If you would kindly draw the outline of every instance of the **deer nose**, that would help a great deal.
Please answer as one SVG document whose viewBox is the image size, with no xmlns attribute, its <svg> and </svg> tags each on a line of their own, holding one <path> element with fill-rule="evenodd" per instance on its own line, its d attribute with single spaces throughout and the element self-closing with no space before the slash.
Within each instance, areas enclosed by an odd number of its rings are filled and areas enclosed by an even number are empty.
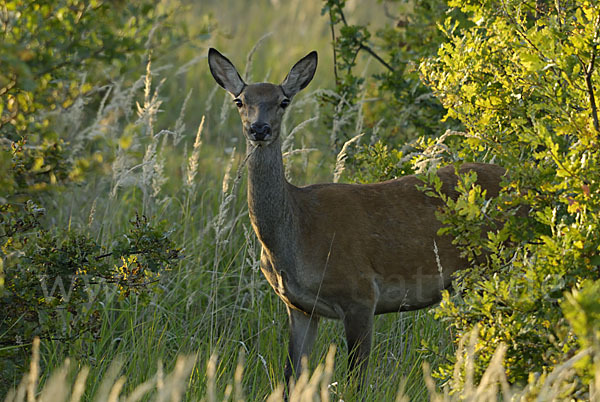
<svg viewBox="0 0 600 402">
<path fill-rule="evenodd" d="M 262 141 L 266 139 L 267 137 L 271 135 L 271 128 L 269 124 L 268 123 L 256 122 L 257 123 L 252 123 L 250 127 L 250 134 L 252 134 L 254 140 L 258 141 Z"/>
</svg>

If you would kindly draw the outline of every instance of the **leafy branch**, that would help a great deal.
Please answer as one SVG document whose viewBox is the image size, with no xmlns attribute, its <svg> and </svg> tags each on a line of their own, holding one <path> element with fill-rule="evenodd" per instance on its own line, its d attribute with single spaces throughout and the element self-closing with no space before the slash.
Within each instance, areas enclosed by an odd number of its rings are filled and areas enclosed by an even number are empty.
<svg viewBox="0 0 600 402">
<path fill-rule="evenodd" d="M 343 0 L 327 0 L 326 4 L 323 8 L 322 13 L 329 12 L 332 39 L 334 46 L 333 45 L 334 59 L 334 74 L 337 82 L 339 81 L 337 73 L 337 64 L 338 56 L 336 48 L 340 45 L 340 38 L 336 38 L 334 26 L 341 21 L 345 29 L 346 28 L 351 28 L 346 19 L 343 9 L 345 1 Z M 354 35 L 352 40 L 355 50 L 352 62 L 348 63 L 347 69 L 352 66 L 357 53 L 361 50 L 366 51 L 388 70 L 394 73 L 395 69 L 373 50 L 367 43 L 368 35 Z M 358 30 L 365 32 L 368 32 L 365 27 L 352 27 L 354 32 Z"/>
</svg>

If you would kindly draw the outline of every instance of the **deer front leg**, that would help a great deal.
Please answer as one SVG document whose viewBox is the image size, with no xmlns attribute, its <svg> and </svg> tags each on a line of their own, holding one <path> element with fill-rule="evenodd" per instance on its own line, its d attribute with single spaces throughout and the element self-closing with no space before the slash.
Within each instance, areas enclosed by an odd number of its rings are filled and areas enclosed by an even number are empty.
<svg viewBox="0 0 600 402">
<path fill-rule="evenodd" d="M 348 349 L 348 376 L 357 379 L 359 389 L 363 387 L 366 381 L 366 373 L 371 346 L 374 316 L 374 312 L 373 308 L 362 306 L 353 306 L 346 311 L 343 319 Z"/>
<path fill-rule="evenodd" d="M 288 350 L 288 356 L 284 374 L 288 393 L 292 376 L 298 377 L 302 369 L 301 365 L 303 356 L 309 357 L 316 338 L 318 326 L 318 317 L 309 315 L 295 309 L 287 308 L 289 318 L 290 330 L 290 338 Z"/>
</svg>

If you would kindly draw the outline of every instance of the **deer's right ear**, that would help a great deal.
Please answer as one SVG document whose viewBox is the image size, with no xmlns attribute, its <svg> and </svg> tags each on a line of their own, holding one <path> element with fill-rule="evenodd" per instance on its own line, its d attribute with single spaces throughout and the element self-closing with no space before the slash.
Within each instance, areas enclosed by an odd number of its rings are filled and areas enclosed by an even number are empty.
<svg viewBox="0 0 600 402">
<path fill-rule="evenodd" d="M 215 80 L 218 84 L 229 92 L 235 97 L 239 96 L 246 85 L 240 76 L 235 67 L 231 62 L 231 61 L 224 56 L 214 48 L 209 48 L 208 58 L 209 66 L 212 74 Z"/>
</svg>

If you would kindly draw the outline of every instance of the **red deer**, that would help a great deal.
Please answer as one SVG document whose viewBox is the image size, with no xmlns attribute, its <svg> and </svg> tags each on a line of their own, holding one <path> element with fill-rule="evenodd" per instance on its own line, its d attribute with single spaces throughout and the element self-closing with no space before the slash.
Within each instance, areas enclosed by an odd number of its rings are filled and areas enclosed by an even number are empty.
<svg viewBox="0 0 600 402">
<path fill-rule="evenodd" d="M 268 282 L 287 307 L 291 332 L 288 358 L 285 371 L 286 381 L 300 372 L 302 357 L 309 355 L 316 336 L 319 316 L 343 320 L 349 353 L 349 370 L 359 369 L 361 379 L 370 353 L 374 315 L 425 308 L 439 301 L 442 290 L 450 285 L 452 274 L 466 265 L 449 236 L 437 236 L 441 224 L 434 214 L 441 204 L 439 199 L 427 196 L 416 187 L 423 182 L 413 175 L 374 184 L 320 184 L 298 187 L 286 181 L 282 157 L 280 131 L 282 116 L 296 94 L 308 85 L 316 71 L 317 53 L 313 51 L 296 63 L 281 84 L 263 83 L 246 84 L 231 62 L 212 47 L 207 55 L 210 69 L 216 82 L 230 93 L 239 111 L 248 150 L 248 206 L 251 223 L 262 246 L 261 269 Z M 464 163 L 459 172 L 476 171 L 478 184 L 491 196 L 497 196 L 504 169 L 493 164 Z M 451 166 L 437 170 L 446 194 L 457 197 L 455 168 Z"/>
</svg>

